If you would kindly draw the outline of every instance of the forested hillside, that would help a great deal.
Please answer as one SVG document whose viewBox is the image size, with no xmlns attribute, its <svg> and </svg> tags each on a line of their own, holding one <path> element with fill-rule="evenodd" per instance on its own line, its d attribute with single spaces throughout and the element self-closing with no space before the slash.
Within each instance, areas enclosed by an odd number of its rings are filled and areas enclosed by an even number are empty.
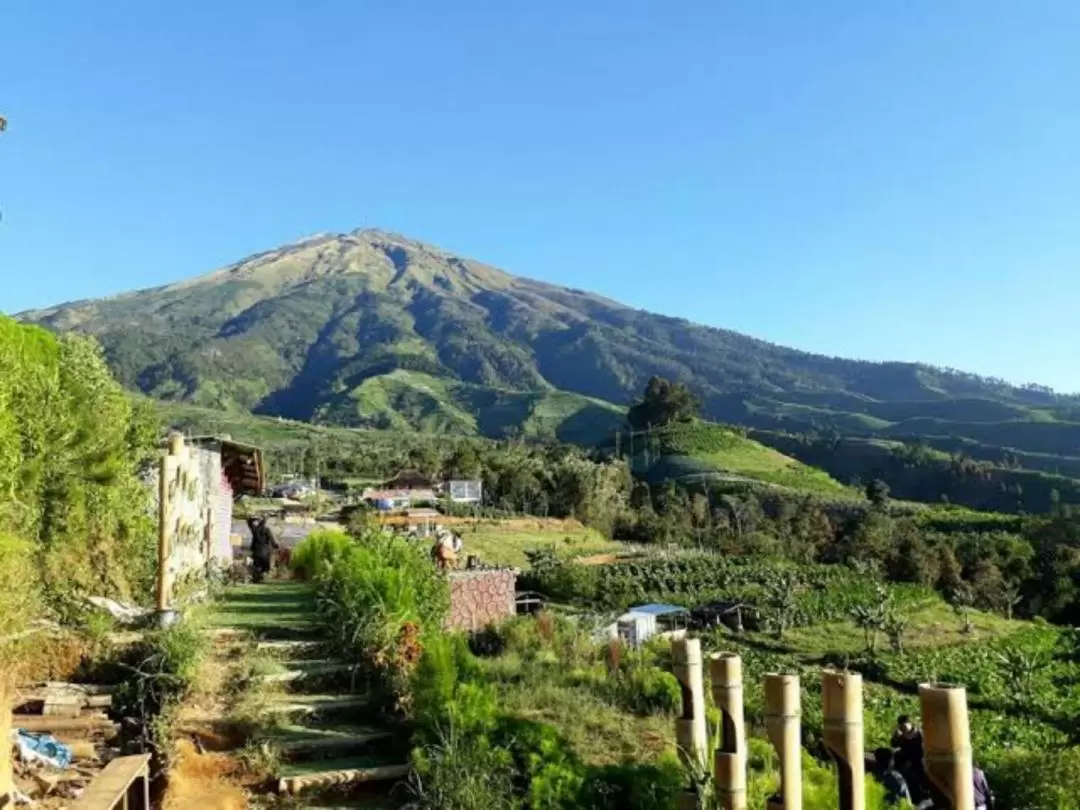
<svg viewBox="0 0 1080 810">
<path fill-rule="evenodd" d="M 494 268 L 394 234 L 363 230 L 345 234 L 320 236 L 254 256 L 205 277 L 108 300 L 75 303 L 22 316 L 58 331 L 80 330 L 99 336 L 110 364 L 124 385 L 162 399 L 355 426 L 416 428 L 428 431 L 498 435 L 508 431 L 582 439 L 603 437 L 611 426 L 610 410 L 596 400 L 626 406 L 654 373 L 687 383 L 703 400 L 707 417 L 768 430 L 819 431 L 897 438 L 967 439 L 991 448 L 1013 448 L 1017 453 L 1080 456 L 1080 402 L 1036 386 L 1020 388 L 975 376 L 908 363 L 872 363 L 816 356 L 727 331 L 633 309 L 589 293 L 515 277 Z M 553 390 L 582 396 L 551 399 Z"/>
</svg>

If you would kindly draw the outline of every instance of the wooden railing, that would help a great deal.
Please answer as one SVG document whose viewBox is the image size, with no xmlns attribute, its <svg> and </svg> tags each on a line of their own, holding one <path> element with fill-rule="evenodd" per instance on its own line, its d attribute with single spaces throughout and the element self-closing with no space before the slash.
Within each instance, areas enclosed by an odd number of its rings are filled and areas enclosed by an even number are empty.
<svg viewBox="0 0 1080 810">
<path fill-rule="evenodd" d="M 111 761 L 93 781 L 82 796 L 73 806 L 73 810 L 150 810 L 149 783 L 149 768 L 150 754 L 117 758 Z"/>
</svg>

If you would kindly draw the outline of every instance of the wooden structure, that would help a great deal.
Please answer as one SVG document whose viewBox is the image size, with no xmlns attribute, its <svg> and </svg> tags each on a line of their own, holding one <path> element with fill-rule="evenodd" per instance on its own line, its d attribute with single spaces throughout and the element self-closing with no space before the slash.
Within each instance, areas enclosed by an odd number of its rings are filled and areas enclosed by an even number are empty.
<svg viewBox="0 0 1080 810">
<path fill-rule="evenodd" d="M 117 758 L 108 763 L 105 768 L 91 783 L 85 792 L 72 806 L 73 810 L 150 810 L 149 775 L 150 754 L 144 754 Z"/>
<path fill-rule="evenodd" d="M 852 672 L 838 672 L 826 670 L 822 675 L 822 688 L 824 731 L 824 742 L 837 764 L 839 784 L 839 810 L 865 810 L 865 772 L 862 675 Z"/>
<path fill-rule="evenodd" d="M 720 741 L 714 756 L 714 768 L 716 788 L 720 806 L 724 810 L 746 810 L 746 773 L 747 749 L 744 714 L 742 670 L 741 657 L 732 653 L 717 653 L 712 656 L 710 662 L 710 678 L 714 702 L 721 714 Z"/>
<path fill-rule="evenodd" d="M 157 609 L 163 612 L 172 608 L 178 584 L 190 576 L 205 574 L 213 562 L 227 565 L 232 561 L 233 549 L 231 540 L 233 499 L 242 494 L 256 495 L 261 493 L 263 485 L 262 455 L 258 449 L 223 439 L 201 437 L 186 443 L 182 435 L 172 434 L 158 471 L 158 505 L 159 513 Z"/>
<path fill-rule="evenodd" d="M 936 807 L 946 810 L 975 810 L 969 721 L 965 688 L 946 684 L 922 684 L 919 688 L 924 734 L 924 762 Z M 865 773 L 862 678 L 858 673 L 827 670 L 822 673 L 824 743 L 839 767 L 839 810 L 862 810 L 865 806 Z M 713 763 L 719 806 L 725 810 L 746 809 L 746 778 L 747 756 L 741 659 L 734 653 L 716 653 L 709 660 L 714 701 L 721 714 L 721 737 Z M 801 692 L 798 675 L 769 674 L 765 676 L 765 720 L 768 737 L 779 755 L 781 783 L 779 792 L 767 800 L 766 810 L 802 810 Z M 681 641 L 673 645 L 674 672 L 683 688 L 684 712 L 677 725 L 677 738 L 681 748 L 693 750 L 693 731 L 687 728 L 687 702 L 694 706 L 692 677 L 695 641 Z M 696 808 L 697 794 L 687 790 L 678 808 Z"/>
<path fill-rule="evenodd" d="M 921 684 L 919 690 L 923 727 L 925 766 L 935 806 L 944 810 L 975 810 L 974 797 L 973 769 L 969 720 L 966 693 L 963 687 L 947 684 Z"/>
<path fill-rule="evenodd" d="M 780 801 L 771 798 L 767 805 L 768 810 L 802 810 L 801 727 L 801 698 L 799 676 L 770 673 L 765 676 L 765 719 L 767 736 L 779 755 L 781 783 L 779 797 Z"/>
<path fill-rule="evenodd" d="M 682 691 L 682 714 L 676 721 L 676 740 L 680 757 L 689 772 L 707 772 L 707 743 L 708 739 L 703 679 L 703 664 L 700 640 L 681 638 L 672 642 L 673 671 Z M 696 786 L 692 786 L 681 794 L 678 805 L 679 810 L 694 810 L 701 805 Z"/>
</svg>

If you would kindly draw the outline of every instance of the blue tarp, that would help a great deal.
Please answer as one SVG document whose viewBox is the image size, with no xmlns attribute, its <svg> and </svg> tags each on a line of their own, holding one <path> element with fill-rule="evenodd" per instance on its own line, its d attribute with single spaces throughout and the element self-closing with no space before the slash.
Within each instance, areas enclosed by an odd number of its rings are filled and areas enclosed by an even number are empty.
<svg viewBox="0 0 1080 810">
<path fill-rule="evenodd" d="M 70 749 L 51 736 L 42 734 L 34 734 L 21 729 L 15 729 L 12 733 L 13 741 L 18 748 L 20 757 L 23 761 L 40 761 L 58 768 L 64 769 L 71 765 L 72 754 Z"/>
</svg>

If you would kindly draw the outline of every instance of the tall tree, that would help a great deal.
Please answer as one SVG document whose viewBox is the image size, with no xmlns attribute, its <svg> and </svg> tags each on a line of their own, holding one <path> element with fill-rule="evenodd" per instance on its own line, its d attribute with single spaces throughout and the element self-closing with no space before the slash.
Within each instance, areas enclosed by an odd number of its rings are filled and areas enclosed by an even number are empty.
<svg viewBox="0 0 1080 810">
<path fill-rule="evenodd" d="M 675 422 L 688 421 L 698 415 L 701 407 L 701 400 L 682 383 L 675 383 L 655 375 L 648 381 L 643 398 L 628 410 L 628 420 L 633 429 L 644 429 L 650 427 L 661 427 Z"/>
</svg>

